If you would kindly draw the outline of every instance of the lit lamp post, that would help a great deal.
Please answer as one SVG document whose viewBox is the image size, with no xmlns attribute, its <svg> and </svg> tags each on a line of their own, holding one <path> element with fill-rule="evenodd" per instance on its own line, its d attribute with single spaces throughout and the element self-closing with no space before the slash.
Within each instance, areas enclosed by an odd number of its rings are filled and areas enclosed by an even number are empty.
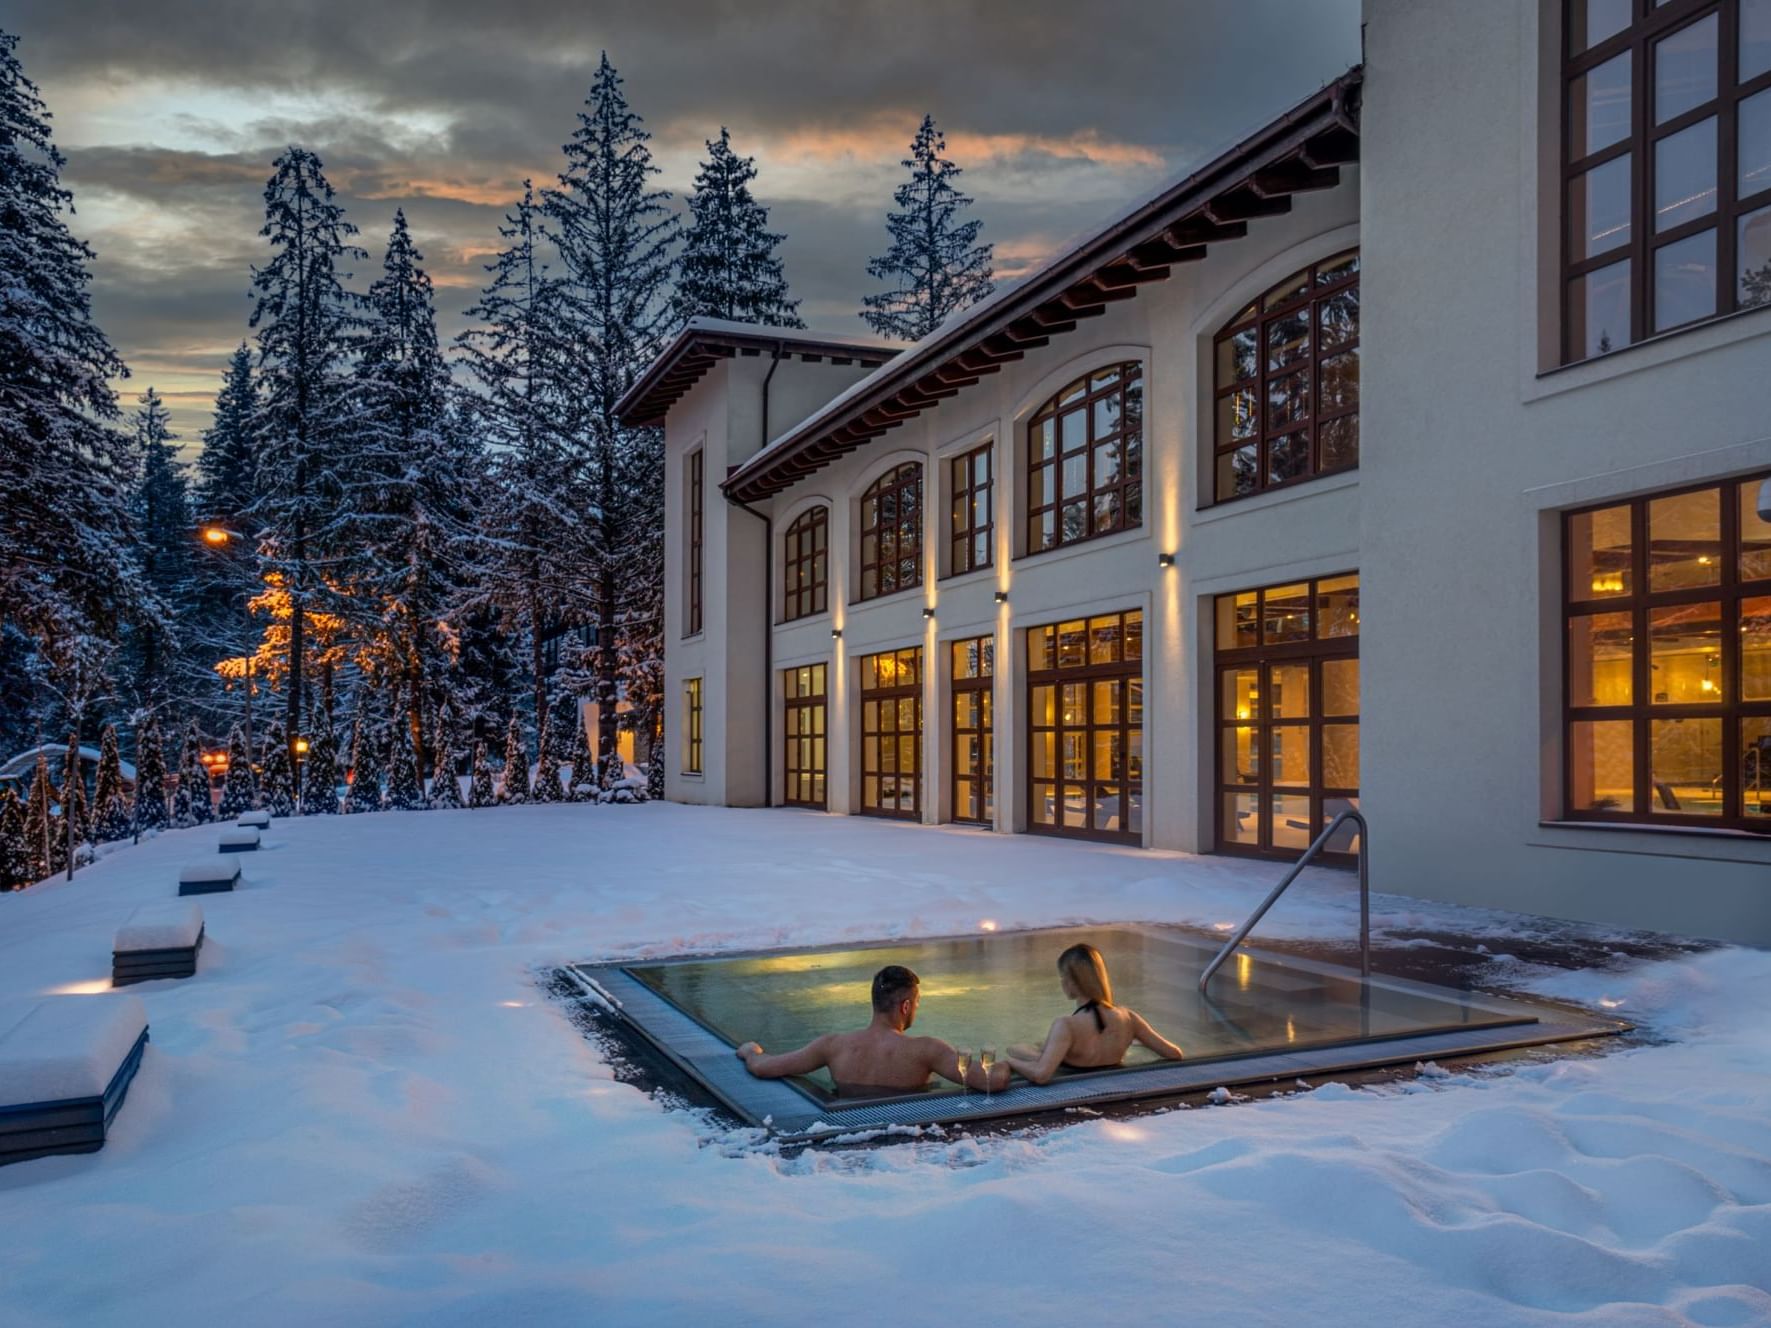
<svg viewBox="0 0 1771 1328">
<path fill-rule="evenodd" d="M 249 649 L 245 655 L 243 735 L 249 762 L 254 751 L 252 713 L 253 678 L 252 674 L 255 651 Z M 214 549 L 222 549 L 232 540 L 240 537 L 237 533 L 222 526 L 211 523 L 200 527 L 200 534 L 204 543 Z"/>
</svg>

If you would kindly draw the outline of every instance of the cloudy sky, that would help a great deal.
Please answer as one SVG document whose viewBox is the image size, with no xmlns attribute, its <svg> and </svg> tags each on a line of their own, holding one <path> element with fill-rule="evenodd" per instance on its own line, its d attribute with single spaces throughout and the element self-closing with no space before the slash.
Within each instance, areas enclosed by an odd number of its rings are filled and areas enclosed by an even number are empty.
<svg viewBox="0 0 1771 1328">
<path fill-rule="evenodd" d="M 1006 278 L 1340 73 L 1359 58 L 1358 0 L 600 0 L 596 5 L 530 0 L 8 0 L 3 25 L 21 36 L 19 55 L 49 104 L 78 209 L 73 226 L 99 250 L 94 291 L 97 316 L 134 371 L 126 400 L 151 383 L 168 399 L 188 442 L 205 423 L 224 360 L 247 330 L 249 266 L 263 260 L 262 191 L 273 155 L 291 141 L 316 149 L 373 256 L 354 283 L 365 288 L 396 207 L 404 207 L 435 279 L 445 337 L 459 330 L 498 242 L 496 227 L 527 176 L 550 182 L 600 53 L 606 47 L 653 138 L 665 188 L 683 194 L 708 137 L 729 126 L 736 149 L 759 160 L 757 191 L 784 232 L 787 275 L 810 325 L 861 332 L 856 313 L 907 145 L 923 112 L 937 116 Z"/>
</svg>

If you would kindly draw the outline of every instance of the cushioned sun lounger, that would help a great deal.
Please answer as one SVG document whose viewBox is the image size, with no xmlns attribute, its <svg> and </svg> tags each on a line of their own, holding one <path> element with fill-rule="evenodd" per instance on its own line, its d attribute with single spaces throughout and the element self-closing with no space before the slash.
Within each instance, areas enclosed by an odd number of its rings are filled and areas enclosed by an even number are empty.
<svg viewBox="0 0 1771 1328">
<path fill-rule="evenodd" d="M 218 857 L 209 861 L 192 864 L 182 870 L 180 876 L 179 894 L 183 896 L 232 891 L 238 886 L 241 878 L 241 870 L 237 861 Z"/>
<path fill-rule="evenodd" d="M 143 1002 L 133 996 L 83 995 L 46 998 L 0 1005 L 0 1165 L 63 1153 L 93 1152 L 101 1148 L 140 1063 L 149 1033 Z"/>
<path fill-rule="evenodd" d="M 117 932 L 113 947 L 112 986 L 117 987 L 143 981 L 194 976 L 205 933 L 202 911 L 196 903 L 167 902 L 141 905 Z"/>
<path fill-rule="evenodd" d="M 237 853 L 257 850 L 260 845 L 260 832 L 254 828 L 237 826 L 225 829 L 220 834 L 218 848 L 221 853 Z"/>
<path fill-rule="evenodd" d="M 238 826 L 258 829 L 262 830 L 269 827 L 271 818 L 269 812 L 262 809 L 248 811 L 240 815 L 236 823 Z"/>
</svg>

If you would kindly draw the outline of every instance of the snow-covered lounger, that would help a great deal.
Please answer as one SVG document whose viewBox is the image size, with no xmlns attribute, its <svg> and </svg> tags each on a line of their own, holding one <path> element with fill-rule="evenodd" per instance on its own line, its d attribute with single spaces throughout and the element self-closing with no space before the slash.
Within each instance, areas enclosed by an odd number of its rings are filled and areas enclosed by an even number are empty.
<svg viewBox="0 0 1771 1328">
<path fill-rule="evenodd" d="M 203 914 L 197 903 L 151 903 L 139 906 L 116 934 L 113 949 L 112 986 L 118 987 L 142 981 L 191 977 L 196 973 L 198 953 L 205 937 Z"/>
<path fill-rule="evenodd" d="M 121 1105 L 140 1062 L 149 1035 L 145 1009 L 135 996 L 79 996 L 50 997 L 0 1006 L 0 1165 L 61 1153 L 94 1152 L 104 1145 L 109 1125 Z"/>
<path fill-rule="evenodd" d="M 219 839 L 218 848 L 220 853 L 234 853 L 258 850 L 260 842 L 260 835 L 257 829 L 236 826 L 222 830 Z"/>
<path fill-rule="evenodd" d="M 232 891 L 239 885 L 241 871 L 238 862 L 219 858 L 187 866 L 180 873 L 179 895 L 183 896 Z"/>
<path fill-rule="evenodd" d="M 262 830 L 269 827 L 271 818 L 268 811 L 260 809 L 246 811 L 239 816 L 235 825 Z"/>
</svg>

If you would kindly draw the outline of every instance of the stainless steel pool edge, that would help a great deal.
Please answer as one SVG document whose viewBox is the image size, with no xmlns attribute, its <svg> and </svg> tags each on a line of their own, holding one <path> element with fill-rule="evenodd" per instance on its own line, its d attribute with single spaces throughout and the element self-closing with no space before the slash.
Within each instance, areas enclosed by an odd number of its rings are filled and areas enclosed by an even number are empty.
<svg viewBox="0 0 1771 1328">
<path fill-rule="evenodd" d="M 1019 1084 L 995 1095 L 929 1094 L 844 1105 L 819 1104 L 785 1080 L 762 1080 L 751 1076 L 726 1042 L 616 964 L 569 966 L 580 977 L 617 1002 L 622 1025 L 639 1035 L 742 1120 L 786 1138 L 826 1138 L 888 1128 L 964 1124 L 1144 1098 L 1163 1098 L 1227 1087 L 1369 1070 L 1419 1061 L 1494 1053 L 1626 1032 L 1631 1025 L 1578 1011 L 1487 997 L 1482 1002 L 1498 1011 L 1530 1011 L 1533 1022 L 1419 1034 L 1335 1047 L 1158 1064 L 1102 1074 L 1061 1079 L 1046 1085 Z M 1439 989 L 1404 979 L 1374 980 L 1429 993 Z M 1332 965 L 1320 965 L 1321 971 L 1344 974 Z"/>
</svg>

